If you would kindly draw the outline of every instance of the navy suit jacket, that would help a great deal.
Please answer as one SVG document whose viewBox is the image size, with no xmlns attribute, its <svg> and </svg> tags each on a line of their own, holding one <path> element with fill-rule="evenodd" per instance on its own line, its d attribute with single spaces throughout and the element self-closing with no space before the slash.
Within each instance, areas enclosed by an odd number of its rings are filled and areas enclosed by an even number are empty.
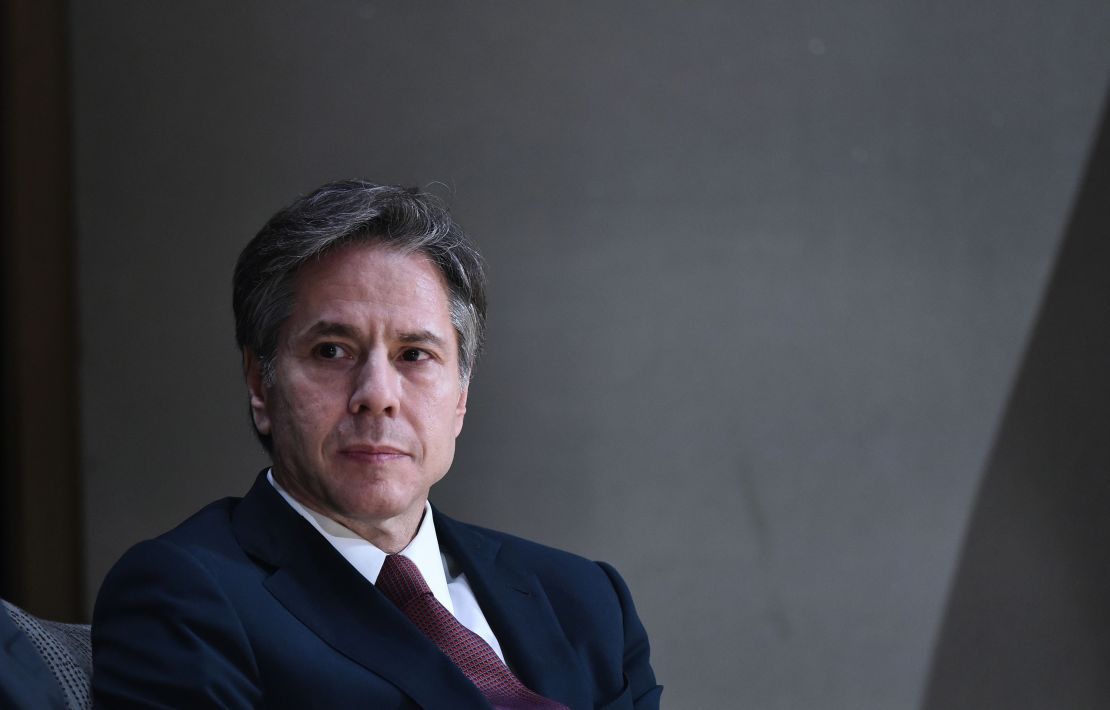
<svg viewBox="0 0 1110 710">
<path fill-rule="evenodd" d="M 98 594 L 92 629 L 95 698 L 104 707 L 225 707 L 489 709 L 489 704 L 452 662 L 294 510 L 292 510 L 261 474 L 245 498 L 213 502 L 171 532 L 133 547 L 112 569 Z M 433 511 L 439 542 L 465 574 L 513 670 L 527 686 L 574 709 L 658 708 L 660 692 L 650 665 L 648 639 L 623 581 L 612 567 L 505 534 L 464 524 Z"/>
</svg>

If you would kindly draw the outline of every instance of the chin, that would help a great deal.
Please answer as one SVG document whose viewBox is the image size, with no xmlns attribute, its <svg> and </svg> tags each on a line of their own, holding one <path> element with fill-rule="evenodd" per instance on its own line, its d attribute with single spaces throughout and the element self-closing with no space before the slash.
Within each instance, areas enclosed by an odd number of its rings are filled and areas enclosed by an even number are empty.
<svg viewBox="0 0 1110 710">
<path fill-rule="evenodd" d="M 427 495 L 411 490 L 400 490 L 386 482 L 359 486 L 357 491 L 351 491 L 352 495 L 346 498 L 345 502 L 353 517 L 367 519 L 384 520 L 408 513 L 415 508 L 422 508 Z"/>
</svg>

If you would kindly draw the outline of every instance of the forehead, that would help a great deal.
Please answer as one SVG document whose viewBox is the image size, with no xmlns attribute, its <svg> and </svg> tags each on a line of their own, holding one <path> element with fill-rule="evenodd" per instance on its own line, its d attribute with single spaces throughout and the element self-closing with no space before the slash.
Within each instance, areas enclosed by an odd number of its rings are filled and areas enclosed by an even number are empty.
<svg viewBox="0 0 1110 710">
<path fill-rule="evenodd" d="M 319 318 L 356 317 L 363 315 L 387 316 L 395 319 L 422 321 L 425 328 L 433 324 L 450 327 L 450 310 L 447 289 L 443 276 L 427 257 L 419 253 L 407 253 L 374 244 L 355 243 L 338 248 L 306 263 L 298 271 L 294 280 L 294 296 L 292 318 L 298 320 Z"/>
</svg>

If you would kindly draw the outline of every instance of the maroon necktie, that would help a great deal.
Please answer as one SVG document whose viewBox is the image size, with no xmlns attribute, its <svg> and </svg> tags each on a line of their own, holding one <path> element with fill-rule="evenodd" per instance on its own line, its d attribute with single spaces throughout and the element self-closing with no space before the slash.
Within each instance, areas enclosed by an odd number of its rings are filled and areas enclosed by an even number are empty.
<svg viewBox="0 0 1110 710">
<path fill-rule="evenodd" d="M 497 710 L 568 710 L 564 705 L 540 696 L 526 687 L 510 670 L 483 639 L 465 627 L 435 598 L 415 564 L 403 555 L 393 554 L 387 556 L 375 585 L 390 600 L 427 636 L 438 646 L 481 691 Z"/>
</svg>

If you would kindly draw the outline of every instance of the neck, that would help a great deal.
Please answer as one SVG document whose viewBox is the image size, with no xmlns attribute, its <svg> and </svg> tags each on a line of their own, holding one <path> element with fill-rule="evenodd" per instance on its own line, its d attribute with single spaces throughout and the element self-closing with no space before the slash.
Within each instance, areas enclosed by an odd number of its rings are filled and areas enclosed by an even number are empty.
<svg viewBox="0 0 1110 710">
<path fill-rule="evenodd" d="M 403 550 L 415 538 L 423 519 L 424 510 L 423 506 L 412 520 L 400 519 L 408 516 L 399 516 L 369 526 L 357 520 L 334 518 L 338 522 L 347 527 L 380 550 L 389 554 L 396 554 Z"/>
<path fill-rule="evenodd" d="M 386 518 L 372 519 L 349 516 L 324 504 L 316 497 L 297 484 L 297 480 L 281 475 L 275 465 L 271 470 L 275 483 L 291 498 L 308 510 L 324 518 L 343 526 L 387 554 L 395 554 L 406 548 L 415 537 L 420 528 L 426 508 L 426 499 L 411 509 Z"/>
</svg>

